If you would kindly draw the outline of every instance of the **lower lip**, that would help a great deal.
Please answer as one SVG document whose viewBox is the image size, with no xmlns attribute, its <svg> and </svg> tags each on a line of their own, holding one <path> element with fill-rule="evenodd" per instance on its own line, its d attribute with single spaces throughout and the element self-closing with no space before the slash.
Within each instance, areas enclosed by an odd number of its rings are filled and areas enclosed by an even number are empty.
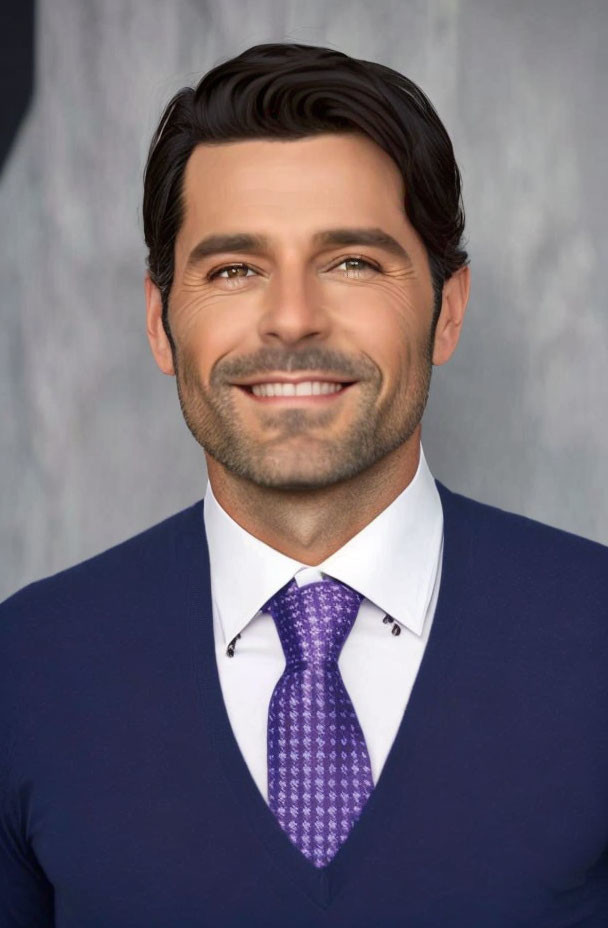
<svg viewBox="0 0 608 928">
<path fill-rule="evenodd" d="M 314 405 L 325 404 L 338 398 L 348 391 L 353 384 L 348 384 L 341 389 L 332 393 L 307 395 L 273 396 L 258 396 L 246 389 L 240 387 L 241 391 L 258 403 L 268 405 L 285 405 L 289 406 L 293 405 L 310 404 Z"/>
</svg>

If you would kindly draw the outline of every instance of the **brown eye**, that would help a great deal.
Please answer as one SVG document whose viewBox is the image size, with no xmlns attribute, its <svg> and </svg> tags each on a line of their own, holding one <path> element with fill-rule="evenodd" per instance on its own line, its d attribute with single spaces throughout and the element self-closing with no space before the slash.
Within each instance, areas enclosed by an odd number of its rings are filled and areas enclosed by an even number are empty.
<svg viewBox="0 0 608 928">
<path fill-rule="evenodd" d="M 334 266 L 334 270 L 344 265 L 351 265 L 350 270 L 354 271 L 354 274 L 348 274 L 348 268 L 345 276 L 356 279 L 360 276 L 359 271 L 369 271 L 378 272 L 379 268 L 375 265 L 365 259 L 355 256 L 351 256 L 343 259 L 339 264 Z M 359 265 L 356 267 L 352 268 L 352 265 Z"/>
<path fill-rule="evenodd" d="M 218 277 L 226 271 L 239 270 L 252 270 L 247 264 L 232 264 L 224 266 L 213 271 L 208 276 L 208 280 L 212 280 Z M 230 274 L 222 279 L 229 280 L 237 279 L 248 275 Z"/>
</svg>

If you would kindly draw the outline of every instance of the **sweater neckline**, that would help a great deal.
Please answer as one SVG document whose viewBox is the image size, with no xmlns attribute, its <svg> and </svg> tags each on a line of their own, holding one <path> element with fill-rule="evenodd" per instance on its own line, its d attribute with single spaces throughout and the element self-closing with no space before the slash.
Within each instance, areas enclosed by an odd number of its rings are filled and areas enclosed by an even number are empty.
<svg viewBox="0 0 608 928">
<path fill-rule="evenodd" d="M 333 859 L 324 868 L 316 868 L 291 841 L 266 803 L 250 773 L 232 730 L 223 698 L 215 654 L 209 559 L 204 524 L 202 499 L 192 506 L 186 532 L 176 536 L 176 566 L 181 579 L 187 611 L 193 668 L 200 697 L 200 711 L 209 728 L 220 763 L 235 798 L 235 806 L 257 835 L 261 850 L 268 855 L 278 876 L 294 884 L 321 909 L 326 909 L 338 894 L 346 889 L 391 824 L 391 809 L 408 783 L 407 771 L 411 760 L 423 747 L 425 732 L 436 723 L 438 707 L 453 663 L 450 659 L 462 624 L 461 619 L 470 560 L 470 537 L 465 537 L 458 509 L 466 501 L 436 481 L 444 513 L 444 543 L 441 581 L 431 633 L 409 700 L 379 778 L 359 818 Z"/>
</svg>

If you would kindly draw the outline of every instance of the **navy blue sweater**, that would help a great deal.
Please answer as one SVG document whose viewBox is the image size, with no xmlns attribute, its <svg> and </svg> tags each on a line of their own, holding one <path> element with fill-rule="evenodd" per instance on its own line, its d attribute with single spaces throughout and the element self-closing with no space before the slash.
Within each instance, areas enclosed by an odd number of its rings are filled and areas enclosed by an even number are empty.
<svg viewBox="0 0 608 928">
<path fill-rule="evenodd" d="M 608 548 L 459 496 L 438 484 L 445 516 L 445 543 L 441 589 L 430 640 L 408 706 L 377 785 L 349 836 L 327 868 L 315 869 L 283 833 L 252 779 L 234 738 L 222 698 L 214 652 L 209 573 L 202 500 L 146 531 L 78 565 L 23 588 L 0 605 L 0 925 L 4 928 L 225 928 L 229 926 L 379 928 L 606 928 L 608 921 Z"/>
</svg>

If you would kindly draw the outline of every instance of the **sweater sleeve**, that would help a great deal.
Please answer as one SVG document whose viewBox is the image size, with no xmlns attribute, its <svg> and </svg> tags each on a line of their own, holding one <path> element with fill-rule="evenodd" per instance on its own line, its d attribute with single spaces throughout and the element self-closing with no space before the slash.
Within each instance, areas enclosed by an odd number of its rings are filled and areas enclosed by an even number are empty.
<svg viewBox="0 0 608 928">
<path fill-rule="evenodd" d="M 23 736 L 21 710 L 23 703 L 17 657 L 21 651 L 14 630 L 19 624 L 18 609 L 14 609 L 17 597 L 0 604 L 0 927 L 5 928 L 51 928 L 55 925 L 53 887 L 41 868 L 27 839 L 25 810 L 19 785 L 13 776 L 15 747 Z"/>
</svg>

